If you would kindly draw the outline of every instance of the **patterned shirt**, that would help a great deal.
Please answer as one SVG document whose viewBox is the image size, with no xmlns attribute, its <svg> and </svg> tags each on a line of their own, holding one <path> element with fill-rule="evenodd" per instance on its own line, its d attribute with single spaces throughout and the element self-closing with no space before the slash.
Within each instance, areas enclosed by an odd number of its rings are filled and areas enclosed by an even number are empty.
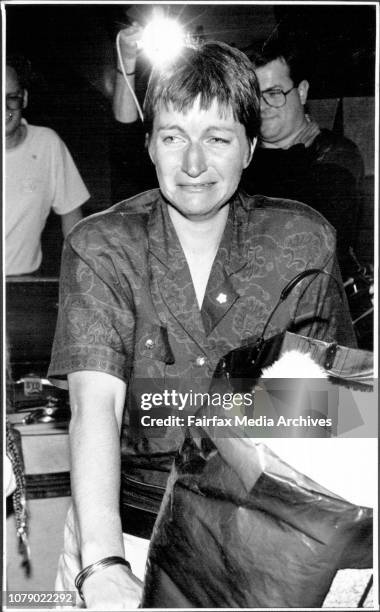
<svg viewBox="0 0 380 612">
<path fill-rule="evenodd" d="M 308 268 L 322 268 L 340 278 L 335 262 L 335 232 L 321 215 L 307 206 L 296 202 L 237 193 L 231 201 L 226 226 L 211 272 L 201 310 L 199 308 L 186 259 L 167 210 L 167 205 L 158 190 L 151 190 L 86 219 L 76 225 L 65 243 L 60 284 L 60 305 L 49 375 L 60 386 L 69 372 L 95 369 L 126 380 L 128 389 L 122 436 L 122 495 L 128 496 L 135 481 L 164 486 L 172 460 L 182 441 L 185 429 L 181 427 L 141 427 L 141 392 L 162 393 L 167 390 L 207 392 L 212 374 L 220 358 L 231 350 L 254 340 L 259 336 L 285 285 L 300 272 Z M 327 341 L 337 340 L 340 344 L 353 345 L 355 341 L 347 309 L 340 296 L 335 282 L 327 275 L 309 276 L 294 289 L 272 318 L 266 332 L 266 338 L 281 331 L 294 319 L 293 331 Z"/>
</svg>

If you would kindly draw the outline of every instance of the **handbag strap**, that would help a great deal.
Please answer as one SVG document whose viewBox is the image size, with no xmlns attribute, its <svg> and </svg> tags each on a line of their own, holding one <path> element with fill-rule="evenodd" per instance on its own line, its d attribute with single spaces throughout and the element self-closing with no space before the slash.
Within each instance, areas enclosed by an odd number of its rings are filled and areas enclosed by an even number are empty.
<svg viewBox="0 0 380 612">
<path fill-rule="evenodd" d="M 349 382 L 356 382 L 364 385 L 373 386 L 373 354 L 369 351 L 343 346 L 336 343 L 329 343 L 316 339 L 295 334 L 291 332 L 285 332 L 281 352 L 292 349 L 296 349 L 304 353 L 309 353 L 312 359 L 323 367 L 331 377 L 346 379 Z"/>
</svg>

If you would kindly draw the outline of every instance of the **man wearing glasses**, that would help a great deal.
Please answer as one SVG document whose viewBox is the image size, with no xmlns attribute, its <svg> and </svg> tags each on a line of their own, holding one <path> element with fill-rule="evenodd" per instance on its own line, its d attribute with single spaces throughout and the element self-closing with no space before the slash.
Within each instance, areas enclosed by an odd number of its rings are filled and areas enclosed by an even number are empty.
<svg viewBox="0 0 380 612">
<path fill-rule="evenodd" d="M 28 97 L 26 87 L 27 63 L 22 57 L 7 57 L 6 76 L 6 110 L 5 115 L 6 181 L 5 204 L 5 244 L 6 248 L 5 267 L 7 276 L 36 273 L 42 262 L 41 235 L 51 209 L 61 216 L 62 230 L 65 237 L 74 224 L 82 218 L 81 206 L 89 197 L 89 193 L 83 182 L 67 148 L 57 134 L 49 128 L 30 125 L 23 119 L 22 114 L 27 105 Z"/>
<path fill-rule="evenodd" d="M 359 212 L 361 183 L 363 175 L 363 162 L 357 146 L 349 140 L 319 127 L 305 112 L 309 86 L 304 59 L 294 47 L 282 45 L 277 39 L 268 43 L 261 52 L 251 56 L 259 82 L 261 93 L 261 116 L 260 145 L 256 150 L 253 161 L 243 175 L 242 186 L 250 193 L 259 193 L 272 197 L 283 197 L 304 202 L 322 213 L 337 231 L 338 258 L 344 279 L 350 275 L 350 264 L 349 247 L 355 247 L 357 220 Z"/>
</svg>

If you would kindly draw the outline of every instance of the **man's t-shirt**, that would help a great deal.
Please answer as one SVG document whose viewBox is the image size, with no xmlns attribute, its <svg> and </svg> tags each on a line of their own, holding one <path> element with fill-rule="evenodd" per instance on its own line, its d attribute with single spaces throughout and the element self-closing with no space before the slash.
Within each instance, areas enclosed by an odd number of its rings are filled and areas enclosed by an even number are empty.
<svg viewBox="0 0 380 612">
<path fill-rule="evenodd" d="M 5 200 L 5 241 L 6 251 L 5 266 L 7 275 L 27 274 L 36 271 L 41 264 L 42 256 L 40 237 L 51 209 L 59 215 L 68 213 L 80 206 L 89 198 L 89 193 L 66 146 L 56 133 L 49 128 L 30 125 L 27 124 L 27 136 L 19 146 L 6 151 L 6 160 L 5 181 L 6 185 Z"/>
</svg>

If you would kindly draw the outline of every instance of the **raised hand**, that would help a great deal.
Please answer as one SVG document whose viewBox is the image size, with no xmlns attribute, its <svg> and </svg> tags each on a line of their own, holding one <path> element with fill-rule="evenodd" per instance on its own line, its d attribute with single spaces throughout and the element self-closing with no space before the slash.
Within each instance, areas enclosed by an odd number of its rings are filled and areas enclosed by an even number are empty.
<svg viewBox="0 0 380 612">
<path fill-rule="evenodd" d="M 141 40 L 143 29 L 136 21 L 133 24 L 124 29 L 119 32 L 119 41 L 121 54 L 126 72 L 134 71 L 139 47 L 139 43 Z"/>
</svg>

